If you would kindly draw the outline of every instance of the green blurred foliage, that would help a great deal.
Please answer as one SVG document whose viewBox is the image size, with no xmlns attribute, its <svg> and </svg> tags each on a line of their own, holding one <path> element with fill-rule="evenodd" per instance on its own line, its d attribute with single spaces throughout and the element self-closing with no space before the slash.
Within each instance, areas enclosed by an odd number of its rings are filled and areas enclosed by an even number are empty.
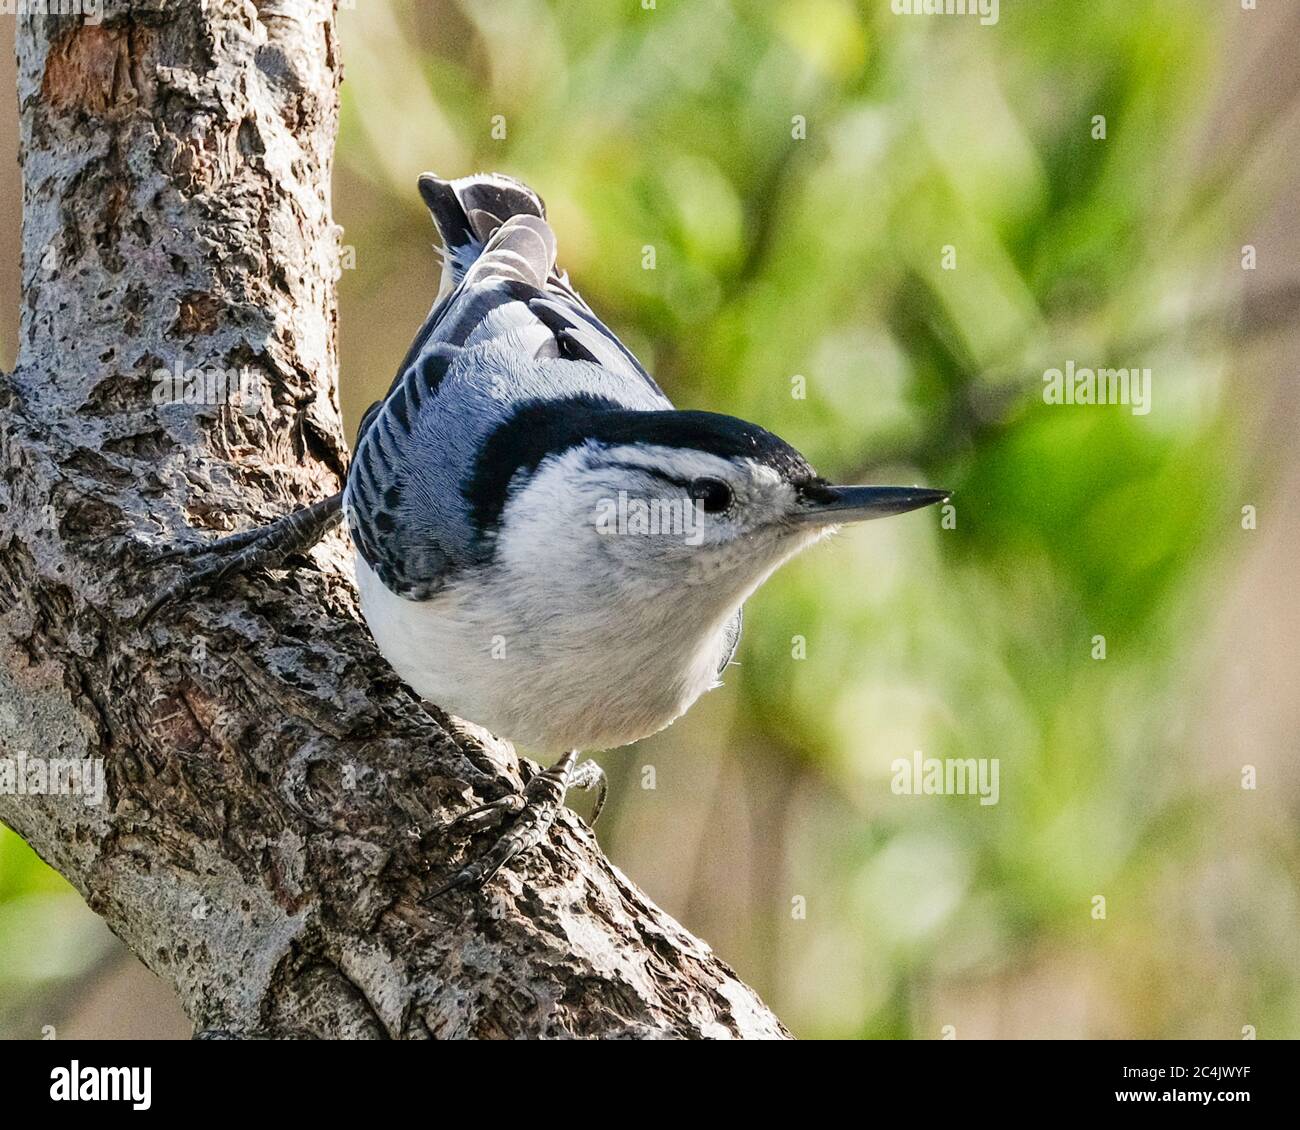
<svg viewBox="0 0 1300 1130">
<path fill-rule="evenodd" d="M 0 825 L 0 1036 L 39 1037 L 39 1027 L 28 1010 L 46 994 L 57 994 L 61 987 L 90 971 L 111 949 L 111 936 L 101 921 L 86 908 L 79 895 L 62 877 L 45 865 L 15 833 Z M 52 1012 L 47 1008 L 34 1014 L 41 1024 L 52 1022 Z"/>
<path fill-rule="evenodd" d="M 631 750 L 605 756 L 617 797 L 601 835 L 615 861 L 725 954 L 800 1035 L 935 1037 L 949 1023 L 963 1035 L 1223 1036 L 1300 1034 L 1296 851 L 1288 798 L 1242 791 L 1236 763 L 1195 753 L 1215 596 L 1240 559 L 1239 500 L 1261 496 L 1228 385 L 1249 361 L 1227 318 L 1241 284 L 1237 249 L 1269 198 L 1238 191 L 1255 155 L 1246 128 L 1215 149 L 1204 142 L 1222 93 L 1228 27 L 1221 6 L 1130 0 L 1004 2 L 999 22 L 893 16 L 884 0 L 664 0 L 595 6 L 578 0 L 408 3 L 367 0 L 340 14 L 346 68 L 335 208 L 357 262 L 341 279 L 343 402 L 350 425 L 385 388 L 437 286 L 432 232 L 413 189 L 418 172 L 508 171 L 542 192 L 573 280 L 681 406 L 730 411 L 779 431 L 832 479 L 936 483 L 954 490 L 956 528 L 942 529 L 937 510 L 848 532 L 787 566 L 749 604 L 739 667 L 682 723 Z M 1067 362 L 1154 368 L 1152 412 L 1044 405 L 1040 376 Z M 1001 801 L 893 795 L 891 763 L 919 748 L 928 756 L 1000 759 Z M 1090 657 L 1095 635 L 1106 636 L 1107 658 Z M 1104 922 L 1090 915 L 1097 894 L 1108 899 Z"/>
</svg>

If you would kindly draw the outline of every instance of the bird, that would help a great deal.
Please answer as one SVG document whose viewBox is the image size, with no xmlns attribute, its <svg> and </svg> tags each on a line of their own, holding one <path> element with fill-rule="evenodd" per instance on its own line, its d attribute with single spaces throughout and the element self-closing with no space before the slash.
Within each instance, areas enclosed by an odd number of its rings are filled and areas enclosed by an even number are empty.
<svg viewBox="0 0 1300 1130">
<path fill-rule="evenodd" d="M 524 789 L 470 809 L 450 822 L 465 831 L 504 825 L 488 850 L 458 868 L 429 897 L 480 886 L 546 836 L 570 788 L 597 789 L 593 824 L 605 799 L 605 778 L 597 762 L 579 755 L 626 746 L 666 728 L 720 681 L 737 650 L 745 602 L 783 563 L 848 523 L 900 514 L 948 500 L 947 490 L 907 486 L 835 485 L 822 478 L 796 449 L 759 425 L 723 413 L 677 409 L 640 362 L 584 301 L 557 262 L 557 243 L 541 197 L 521 181 L 496 172 L 447 180 L 425 172 L 417 185 L 441 241 L 442 271 L 438 293 L 383 399 L 363 413 L 343 492 L 263 527 L 180 551 L 207 560 L 163 591 L 147 614 L 192 587 L 250 567 L 278 565 L 342 520 L 352 538 L 360 611 L 383 657 L 418 697 L 554 763 L 530 778 Z"/>
</svg>

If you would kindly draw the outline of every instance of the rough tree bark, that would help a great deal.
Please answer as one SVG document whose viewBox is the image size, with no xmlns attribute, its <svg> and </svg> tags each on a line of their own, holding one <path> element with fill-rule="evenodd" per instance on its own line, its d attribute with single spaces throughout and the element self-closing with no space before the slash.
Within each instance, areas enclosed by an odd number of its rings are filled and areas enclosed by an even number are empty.
<svg viewBox="0 0 1300 1130">
<path fill-rule="evenodd" d="M 24 206 L 22 335 L 17 371 L 0 382 L 0 755 L 104 759 L 108 795 L 98 808 L 74 796 L 0 795 L 0 817 L 64 874 L 150 968 L 174 985 L 197 1029 L 265 1036 L 785 1036 L 782 1025 L 731 971 L 608 864 L 585 825 L 566 814 L 545 845 L 478 895 L 421 901 L 463 847 L 435 831 L 444 815 L 521 784 L 512 750 L 424 708 L 392 677 L 359 622 L 341 534 L 330 537 L 298 571 L 247 577 L 140 626 L 135 617 L 173 567 L 150 565 L 163 548 L 266 521 L 337 490 L 347 460 L 334 386 L 337 241 L 328 192 L 337 112 L 338 43 L 328 0 L 142 0 L 108 6 L 101 26 L 76 18 L 18 17 Z M 246 371 L 256 404 L 156 403 L 157 370 Z"/>
</svg>

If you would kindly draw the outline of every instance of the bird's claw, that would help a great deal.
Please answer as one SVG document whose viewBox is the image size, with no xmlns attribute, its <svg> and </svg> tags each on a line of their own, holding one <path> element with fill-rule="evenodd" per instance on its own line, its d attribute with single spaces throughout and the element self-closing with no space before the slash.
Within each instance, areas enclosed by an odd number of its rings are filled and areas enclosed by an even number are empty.
<svg viewBox="0 0 1300 1130">
<path fill-rule="evenodd" d="M 594 761 L 588 761 L 574 769 L 577 753 L 568 753 L 550 768 L 535 775 L 521 793 L 514 793 L 471 809 L 457 816 L 446 825 L 446 829 L 468 829 L 476 831 L 512 818 L 511 823 L 487 851 L 464 866 L 428 896 L 431 901 L 456 888 L 483 886 L 513 858 L 539 843 L 546 835 L 561 807 L 568 788 L 598 789 L 591 823 L 597 818 L 604 803 L 607 787 L 604 773 Z"/>
<path fill-rule="evenodd" d="M 189 546 L 165 552 L 154 559 L 153 564 L 168 560 L 179 559 L 197 563 L 189 566 L 181 575 L 164 586 L 141 612 L 140 622 L 145 625 L 164 606 L 174 602 L 198 588 L 218 582 L 228 574 L 246 570 L 261 564 L 270 564 L 277 552 L 263 553 L 256 539 L 247 539 L 242 533 L 205 545 Z"/>
<path fill-rule="evenodd" d="M 150 566 L 178 559 L 190 561 L 205 559 L 165 586 L 141 612 L 140 623 L 146 624 L 159 609 L 201 586 L 218 582 L 229 574 L 259 567 L 275 568 L 293 553 L 304 551 L 317 542 L 331 526 L 338 521 L 341 513 L 341 495 L 336 495 L 262 526 L 230 534 L 211 542 L 190 543 L 163 551 L 150 561 Z"/>
<path fill-rule="evenodd" d="M 513 793 L 506 796 L 468 810 L 455 817 L 444 826 L 448 830 L 463 830 L 471 833 L 500 823 L 509 816 L 520 813 L 527 803 L 523 794 Z"/>
<path fill-rule="evenodd" d="M 577 765 L 571 774 L 568 783 L 568 788 L 589 791 L 594 789 L 596 793 L 588 821 L 590 825 L 594 827 L 603 809 L 608 794 L 608 784 L 606 776 L 600 765 L 591 759 Z"/>
</svg>

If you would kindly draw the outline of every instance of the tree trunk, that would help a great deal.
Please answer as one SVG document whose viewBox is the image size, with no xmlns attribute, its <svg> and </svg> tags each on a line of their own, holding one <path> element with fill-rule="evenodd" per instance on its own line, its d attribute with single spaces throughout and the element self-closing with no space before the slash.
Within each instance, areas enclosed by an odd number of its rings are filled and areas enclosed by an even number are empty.
<svg viewBox="0 0 1300 1130">
<path fill-rule="evenodd" d="M 347 459 L 335 391 L 337 235 L 328 200 L 340 64 L 331 5 L 325 0 L 144 0 L 108 6 L 100 26 L 78 18 L 18 17 L 24 207 L 22 343 L 16 371 L 0 388 L 0 757 L 102 759 L 105 796 L 0 794 L 0 816 L 73 884 L 149 967 L 174 986 L 197 1029 L 247 1036 L 785 1036 L 782 1025 L 729 969 L 612 868 L 579 820 L 565 813 L 544 845 L 475 893 L 425 899 L 465 847 L 437 830 L 446 815 L 521 784 L 513 751 L 420 705 L 381 660 L 360 623 L 342 534 L 331 534 L 296 571 L 253 575 L 162 612 L 144 628 L 137 614 L 178 566 L 153 560 L 165 548 L 262 523 L 338 490 Z"/>
</svg>

